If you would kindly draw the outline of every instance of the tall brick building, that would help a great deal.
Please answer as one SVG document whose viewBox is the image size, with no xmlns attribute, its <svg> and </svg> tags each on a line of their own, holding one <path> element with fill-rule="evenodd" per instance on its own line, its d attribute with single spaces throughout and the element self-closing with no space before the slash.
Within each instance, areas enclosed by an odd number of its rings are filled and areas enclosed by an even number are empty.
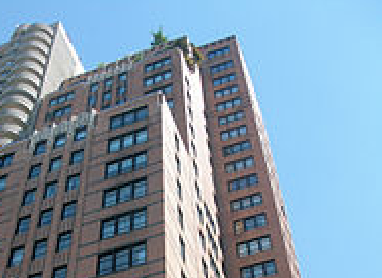
<svg viewBox="0 0 382 278">
<path fill-rule="evenodd" d="M 0 271 L 3 278 L 41 278 L 140 277 L 235 277 L 250 278 L 255 277 L 296 278 L 300 275 L 275 168 L 253 88 L 237 39 L 233 36 L 196 48 L 184 37 L 140 52 L 102 67 L 64 80 L 59 87 L 42 98 L 33 126 L 33 133 L 1 148 L 0 165 Z"/>
</svg>

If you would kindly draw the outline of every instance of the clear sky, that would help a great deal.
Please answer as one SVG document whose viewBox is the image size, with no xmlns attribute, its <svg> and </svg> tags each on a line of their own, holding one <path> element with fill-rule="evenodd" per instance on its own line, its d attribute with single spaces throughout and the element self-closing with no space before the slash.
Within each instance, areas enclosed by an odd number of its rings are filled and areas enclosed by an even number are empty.
<svg viewBox="0 0 382 278">
<path fill-rule="evenodd" d="M 0 43 L 8 40 L 17 24 L 25 22 L 47 22 L 62 21 L 86 68 L 91 69 L 101 62 L 111 62 L 136 50 L 149 47 L 151 39 L 150 32 L 162 25 L 170 39 L 187 34 L 195 44 L 203 44 L 235 33 L 238 37 L 255 84 L 258 98 L 270 138 L 290 221 L 303 277 L 309 278 L 370 277 L 382 277 L 381 263 L 382 255 L 382 221 L 380 204 L 382 199 L 381 162 L 382 44 L 382 0 L 309 0 L 187 1 L 87 1 L 2 1 L 0 13 Z"/>
</svg>

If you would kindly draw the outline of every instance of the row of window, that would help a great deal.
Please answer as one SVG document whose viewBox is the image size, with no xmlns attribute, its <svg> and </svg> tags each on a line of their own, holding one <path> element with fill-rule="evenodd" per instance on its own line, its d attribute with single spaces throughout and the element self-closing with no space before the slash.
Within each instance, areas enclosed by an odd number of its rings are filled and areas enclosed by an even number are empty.
<svg viewBox="0 0 382 278">
<path fill-rule="evenodd" d="M 64 220 L 68 218 L 74 217 L 76 213 L 76 202 L 71 202 L 64 205 L 62 211 L 61 215 L 61 219 Z M 46 226 L 51 224 L 52 220 L 53 212 L 53 208 L 42 211 L 40 214 L 38 225 L 40 227 Z M 31 220 L 31 216 L 25 216 L 27 217 L 20 218 L 17 225 L 16 234 L 21 234 L 26 233 L 29 231 Z"/>
<path fill-rule="evenodd" d="M 153 94 L 161 92 L 161 93 L 166 94 L 171 93 L 173 90 L 173 86 L 174 85 L 170 84 L 168 85 L 154 89 L 147 92 L 145 93 L 148 94 Z"/>
<path fill-rule="evenodd" d="M 248 141 L 244 141 L 228 146 L 227 146 L 223 148 L 223 155 L 226 156 L 232 155 L 237 153 L 245 151 L 251 149 L 251 143 L 247 140 Z"/>
<path fill-rule="evenodd" d="M 131 212 L 121 215 L 115 216 L 112 218 L 102 221 L 101 236 L 102 240 L 103 239 L 111 238 L 117 235 L 126 234 L 133 230 L 137 230 L 146 227 L 147 221 L 147 210 L 145 209 L 143 210 L 135 211 Z"/>
<path fill-rule="evenodd" d="M 236 85 L 228 87 L 215 91 L 214 93 L 214 96 L 217 98 L 219 98 L 233 94 L 237 92 L 238 92 L 238 86 Z"/>
<path fill-rule="evenodd" d="M 252 157 L 249 157 L 245 158 L 230 162 L 226 164 L 225 165 L 225 169 L 226 173 L 231 173 L 243 170 L 244 169 L 249 168 L 254 166 L 254 158 Z"/>
<path fill-rule="evenodd" d="M 67 102 L 68 101 L 75 99 L 75 92 L 69 92 L 67 93 L 59 96 L 52 99 L 51 99 L 49 103 L 50 107 Z"/>
<path fill-rule="evenodd" d="M 276 264 L 274 260 L 271 260 L 271 261 L 259 263 L 251 266 L 245 267 L 241 269 L 241 278 L 251 278 L 266 277 L 270 276 L 275 275 L 277 271 L 276 268 Z"/>
<path fill-rule="evenodd" d="M 245 114 L 244 111 L 239 111 L 223 116 L 219 117 L 218 119 L 219 125 L 225 125 L 230 124 L 234 122 L 239 121 L 244 118 Z"/>
<path fill-rule="evenodd" d="M 71 113 L 71 106 L 70 105 L 54 110 L 51 115 L 52 115 L 53 118 L 58 118 L 63 116 L 68 115 Z M 50 115 L 49 113 L 48 115 Z"/>
<path fill-rule="evenodd" d="M 228 54 L 230 52 L 230 48 L 229 46 L 225 46 L 225 47 L 214 50 L 208 52 L 208 56 L 207 54 L 208 59 L 212 59 L 216 57 L 222 56 Z"/>
<path fill-rule="evenodd" d="M 113 83 L 113 78 L 108 78 L 104 80 L 104 86 L 106 89 L 110 89 L 112 87 Z M 92 83 L 90 86 L 90 92 L 94 93 L 98 91 L 99 87 L 99 83 Z M 127 80 L 127 76 L 126 73 L 122 73 L 118 75 L 118 81 L 121 82 L 125 82 Z"/>
<path fill-rule="evenodd" d="M 141 107 L 115 116 L 111 117 L 110 122 L 110 128 L 112 129 L 116 129 L 124 126 L 133 124 L 133 123 L 145 120 L 148 116 L 148 109 L 145 105 L 145 107 Z"/>
<path fill-rule="evenodd" d="M 137 266 L 141 265 L 146 263 L 147 252 L 146 248 L 146 243 L 141 243 L 135 245 L 119 249 L 113 250 L 114 251 L 99 256 L 98 265 L 98 275 L 107 275 L 116 272 L 129 269 L 130 267 Z"/>
<path fill-rule="evenodd" d="M 75 174 L 77 175 L 72 175 L 67 178 L 66 182 L 65 191 L 67 192 L 71 190 L 75 190 L 79 188 L 80 184 L 80 174 Z M 53 182 L 48 183 L 45 189 L 44 195 L 44 199 L 49 198 L 51 198 L 55 196 L 57 190 L 57 186 L 58 182 L 57 181 L 53 181 Z M 33 189 L 25 192 L 22 205 L 24 206 L 31 205 L 35 200 L 35 194 L 37 190 Z"/>
<path fill-rule="evenodd" d="M 108 145 L 108 151 L 111 152 L 116 152 L 121 150 L 122 149 L 126 149 L 131 147 L 131 146 L 145 143 L 148 139 L 148 134 L 147 127 L 143 129 L 139 130 L 131 132 L 131 133 L 119 136 L 116 138 L 110 139 Z"/>
<path fill-rule="evenodd" d="M 131 200 L 140 198 L 146 196 L 147 192 L 147 179 L 143 178 L 138 180 L 132 181 L 121 186 L 116 188 L 110 189 L 104 192 L 103 207 L 110 207 L 120 203 L 126 202 Z"/>
<path fill-rule="evenodd" d="M 242 136 L 246 135 L 247 133 L 247 127 L 245 126 L 240 126 L 221 132 L 220 136 L 222 141 L 227 141 L 227 140 Z"/>
<path fill-rule="evenodd" d="M 160 60 L 150 64 L 147 64 L 145 67 L 145 71 L 148 72 L 158 69 L 159 69 L 165 66 L 170 64 L 171 63 L 171 59 L 172 58 L 168 57 L 167 58 Z"/>
<path fill-rule="evenodd" d="M 257 254 L 257 253 L 271 249 L 271 240 L 270 236 L 265 236 L 263 237 L 257 238 L 241 243 L 240 242 L 237 246 L 237 252 L 239 257 L 245 257 L 251 255 Z"/>
<path fill-rule="evenodd" d="M 126 158 L 124 158 L 120 160 L 109 163 L 106 166 L 106 171 L 105 175 L 107 179 L 108 178 L 116 176 L 120 174 L 127 173 L 141 169 L 147 167 L 147 153 L 141 153 L 139 154 L 135 154 Z"/>
<path fill-rule="evenodd" d="M 236 98 L 231 99 L 224 102 L 223 102 L 216 104 L 216 111 L 221 111 L 232 108 L 236 107 L 241 105 L 241 99 L 240 97 L 236 97 Z"/>
<path fill-rule="evenodd" d="M 234 73 L 227 75 L 214 79 L 213 80 L 213 86 L 219 86 L 221 85 L 235 80 L 236 76 L 236 74 Z"/>
<path fill-rule="evenodd" d="M 259 206 L 262 202 L 262 198 L 261 194 L 253 194 L 255 195 L 247 196 L 245 197 L 231 202 L 231 210 L 233 211 L 244 210 L 252 207 Z"/>
<path fill-rule="evenodd" d="M 7 154 L 0 157 L 0 169 L 4 167 L 10 166 L 12 163 L 14 156 L 14 154 Z"/>
<path fill-rule="evenodd" d="M 72 152 L 70 158 L 69 164 L 72 165 L 77 164 L 82 162 L 84 158 L 84 150 L 77 150 L 79 151 Z M 62 162 L 62 156 L 60 156 L 55 158 L 51 159 L 49 166 L 49 172 L 52 172 L 57 171 L 61 168 Z M 38 177 L 41 173 L 42 169 L 42 164 L 38 164 L 32 166 L 29 173 L 29 177 L 30 179 Z"/>
<path fill-rule="evenodd" d="M 235 221 L 234 224 L 234 230 L 236 235 L 240 234 L 243 232 L 249 231 L 258 228 L 263 227 L 267 225 L 267 222 L 266 215 L 263 213 L 256 215 Z"/>
<path fill-rule="evenodd" d="M 244 189 L 249 187 L 256 186 L 258 183 L 258 178 L 256 174 L 250 174 L 250 175 L 238 178 L 229 182 L 229 191 L 235 191 Z"/>
<path fill-rule="evenodd" d="M 170 71 L 166 71 L 168 72 L 165 72 L 158 74 L 154 76 L 149 77 L 144 80 L 144 85 L 147 87 L 169 79 L 172 77 L 172 72 Z"/>
<path fill-rule="evenodd" d="M 210 70 L 211 74 L 215 74 L 225 70 L 233 67 L 233 61 L 231 60 L 229 61 L 227 61 L 214 66 L 211 66 Z"/>
</svg>

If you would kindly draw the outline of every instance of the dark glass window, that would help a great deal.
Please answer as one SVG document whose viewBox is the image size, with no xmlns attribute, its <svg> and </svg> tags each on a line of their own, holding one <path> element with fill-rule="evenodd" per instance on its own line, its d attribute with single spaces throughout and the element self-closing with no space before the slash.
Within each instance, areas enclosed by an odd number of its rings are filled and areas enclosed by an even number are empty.
<svg viewBox="0 0 382 278">
<path fill-rule="evenodd" d="M 230 47 L 229 46 L 225 46 L 225 47 L 210 51 L 209 51 L 207 55 L 208 59 L 212 59 L 216 57 L 227 55 L 230 51 Z"/>
<path fill-rule="evenodd" d="M 47 240 L 46 239 L 38 241 L 35 243 L 33 255 L 33 259 L 36 259 L 41 258 L 45 256 L 47 251 Z"/>
<path fill-rule="evenodd" d="M 95 95 L 89 95 L 88 98 L 88 107 L 92 108 L 97 106 L 96 105 L 97 100 Z"/>
<path fill-rule="evenodd" d="M 248 140 L 246 141 L 241 142 L 228 146 L 224 147 L 223 150 L 223 155 L 226 156 L 232 155 L 237 153 L 245 151 L 251 149 L 251 144 Z"/>
<path fill-rule="evenodd" d="M 239 234 L 243 232 L 252 230 L 258 228 L 263 227 L 267 225 L 267 221 L 266 216 L 263 212 L 262 214 L 255 215 L 247 218 L 238 220 L 234 222 L 234 226 L 235 234 Z"/>
<path fill-rule="evenodd" d="M 62 161 L 62 157 L 58 157 L 56 158 L 55 158 L 51 160 L 49 170 L 50 172 L 59 170 L 61 166 Z"/>
<path fill-rule="evenodd" d="M 11 257 L 10 257 L 8 265 L 11 267 L 17 266 L 22 264 L 20 263 L 22 263 L 25 251 L 23 246 L 21 247 L 19 247 L 12 249 L 11 253 Z"/>
<path fill-rule="evenodd" d="M 214 66 L 210 67 L 210 70 L 211 74 L 215 74 L 225 70 L 233 67 L 233 65 L 234 65 L 232 60 L 228 61 L 227 61 Z"/>
<path fill-rule="evenodd" d="M 16 234 L 20 234 L 28 232 L 29 230 L 31 219 L 31 217 L 29 216 L 22 218 L 19 220 L 17 229 Z"/>
<path fill-rule="evenodd" d="M 111 101 L 111 92 L 104 92 L 102 98 L 103 103 L 107 103 Z"/>
<path fill-rule="evenodd" d="M 98 83 L 94 83 L 92 84 L 91 84 L 90 88 L 90 92 L 92 92 L 93 93 L 98 91 L 99 85 Z"/>
<path fill-rule="evenodd" d="M 236 77 L 236 74 L 232 73 L 234 74 L 231 74 L 217 78 L 213 80 L 213 84 L 214 86 L 218 86 L 224 84 L 228 82 L 234 81 Z"/>
<path fill-rule="evenodd" d="M 243 136 L 247 134 L 247 127 L 245 126 L 241 126 L 239 127 L 238 127 L 224 131 L 221 134 L 221 140 L 223 141 L 227 141 L 227 140 L 241 136 Z"/>
<path fill-rule="evenodd" d="M 241 278 L 249 278 L 266 277 L 271 276 L 276 274 L 276 264 L 274 260 L 270 260 L 272 261 L 264 262 L 260 263 L 242 268 L 241 269 Z"/>
<path fill-rule="evenodd" d="M 70 164 L 82 163 L 81 162 L 83 161 L 84 157 L 84 150 L 77 150 L 79 151 L 72 152 L 71 155 L 70 160 Z"/>
<path fill-rule="evenodd" d="M 39 165 L 33 165 L 30 170 L 29 177 L 30 178 L 35 178 L 39 176 L 41 172 L 41 164 L 37 164 Z"/>
<path fill-rule="evenodd" d="M 167 99 L 167 103 L 170 109 L 174 108 L 174 100 L 172 99 Z"/>
<path fill-rule="evenodd" d="M 85 139 L 87 136 L 87 130 L 86 126 L 83 126 L 76 129 L 75 137 L 75 141 L 79 141 Z"/>
<path fill-rule="evenodd" d="M 69 176 L 67 179 L 66 186 L 66 191 L 73 190 L 75 190 L 79 188 L 80 184 L 80 174 L 76 174 L 76 175 Z"/>
<path fill-rule="evenodd" d="M 13 160 L 14 154 L 6 154 L 8 155 L 4 155 L 0 157 L 0 169 L 4 167 L 10 166 L 11 165 Z"/>
<path fill-rule="evenodd" d="M 256 174 L 253 174 L 246 176 L 233 180 L 229 182 L 229 191 L 235 191 L 243 189 L 249 187 L 256 186 L 258 183 L 258 178 Z"/>
<path fill-rule="evenodd" d="M 64 146 L 66 142 L 66 134 L 64 133 L 65 134 L 60 134 L 56 136 L 54 142 L 54 146 L 52 147 L 57 148 Z"/>
<path fill-rule="evenodd" d="M 181 256 L 183 261 L 187 260 L 186 259 L 186 254 L 184 253 L 186 253 L 185 249 L 185 245 L 184 241 L 182 237 L 179 237 L 181 252 Z"/>
<path fill-rule="evenodd" d="M 70 248 L 71 240 L 71 232 L 66 232 L 61 234 L 60 234 L 58 238 L 57 248 L 57 252 L 61 252 Z"/>
<path fill-rule="evenodd" d="M 35 195 L 36 189 L 34 189 L 32 190 L 26 191 L 26 192 L 23 199 L 23 206 L 31 205 L 35 200 Z"/>
<path fill-rule="evenodd" d="M 113 84 L 113 80 L 110 78 L 109 78 L 105 80 L 104 83 L 106 88 L 111 88 Z"/>
<path fill-rule="evenodd" d="M 270 236 L 265 236 L 258 238 L 252 239 L 248 241 L 237 244 L 237 253 L 239 257 L 245 257 L 251 255 L 257 254 L 257 253 L 271 249 L 271 240 Z"/>
<path fill-rule="evenodd" d="M 0 179 L 0 191 L 4 190 L 6 186 L 6 176 L 1 176 Z"/>
<path fill-rule="evenodd" d="M 57 188 L 57 181 L 53 181 L 53 182 L 48 183 L 45 188 L 44 198 L 51 198 L 55 196 Z"/>
<path fill-rule="evenodd" d="M 127 173 L 144 168 L 147 166 L 147 153 L 143 153 L 139 154 L 136 154 L 132 156 L 113 162 L 107 164 L 106 166 L 106 170 L 105 174 L 106 178 L 112 177 L 116 176 L 120 174 Z"/>
<path fill-rule="evenodd" d="M 38 155 L 42 154 L 46 152 L 47 142 L 48 141 L 41 141 L 37 143 L 36 142 L 34 153 L 34 155 Z"/>
<path fill-rule="evenodd" d="M 137 144 L 141 144 L 147 142 L 148 138 L 148 133 L 146 128 L 140 130 L 134 131 L 131 133 L 114 138 L 109 140 L 109 152 L 114 152 L 122 150 L 120 149 L 125 149 Z"/>
<path fill-rule="evenodd" d="M 41 213 L 39 221 L 39 226 L 41 227 L 46 225 L 50 225 L 52 220 L 53 210 L 54 209 L 49 209 L 42 212 Z"/>
<path fill-rule="evenodd" d="M 62 215 L 62 220 L 73 217 L 76 215 L 76 202 L 73 202 L 66 204 L 63 206 Z"/>
<path fill-rule="evenodd" d="M 230 95 L 234 93 L 238 92 L 238 87 L 237 85 L 233 85 L 235 86 L 228 87 L 218 90 L 214 92 L 214 96 L 217 98 L 219 98 Z"/>
<path fill-rule="evenodd" d="M 260 205 L 262 202 L 262 197 L 260 193 L 256 194 L 232 201 L 231 202 L 231 209 L 232 211 L 243 210 L 256 206 Z"/>
</svg>

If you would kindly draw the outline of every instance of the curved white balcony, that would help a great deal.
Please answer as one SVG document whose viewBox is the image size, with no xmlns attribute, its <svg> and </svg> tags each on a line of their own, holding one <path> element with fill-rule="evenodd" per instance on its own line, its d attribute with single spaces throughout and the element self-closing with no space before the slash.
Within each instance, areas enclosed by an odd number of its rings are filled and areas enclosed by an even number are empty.
<svg viewBox="0 0 382 278">
<path fill-rule="evenodd" d="M 48 56 L 49 52 L 49 47 L 48 47 L 44 44 L 42 42 L 36 41 L 28 41 L 21 44 L 20 45 L 18 49 L 19 51 L 19 53 L 24 52 L 31 50 L 37 51 L 37 52 L 46 57 Z"/>
<path fill-rule="evenodd" d="M 12 108 L 1 107 L 0 120 L 1 123 L 11 124 L 15 124 L 23 128 L 26 126 L 28 120 L 29 114 L 17 108 L 11 107 Z"/>
<path fill-rule="evenodd" d="M 10 141 L 16 140 L 18 139 L 18 135 L 21 130 L 23 129 L 22 126 L 16 124 L 10 123 L 11 124 L 5 123 L 4 124 L 0 124 L 0 138 L 2 144 L 12 142 Z"/>
<path fill-rule="evenodd" d="M 47 46 L 50 47 L 52 43 L 52 38 L 44 32 L 42 31 L 37 30 L 32 32 L 31 32 L 24 35 L 21 40 L 23 42 L 31 40 L 37 40 L 43 43 Z"/>
<path fill-rule="evenodd" d="M 34 107 L 34 101 L 33 101 L 28 97 L 24 95 L 18 94 L 9 94 L 7 95 L 2 95 L 1 100 L 0 98 L 0 111 L 2 111 L 1 109 L 10 108 L 15 108 L 21 110 L 25 113 L 28 114 L 32 112 Z"/>
<path fill-rule="evenodd" d="M 41 30 L 47 34 L 51 37 L 53 37 L 54 33 L 54 31 L 52 27 L 48 25 L 39 23 L 35 23 L 31 25 L 30 25 L 28 29 L 29 30 Z"/>
<path fill-rule="evenodd" d="M 41 79 L 37 77 L 34 73 L 26 71 L 24 71 L 13 75 L 9 80 L 9 85 L 11 86 L 18 83 L 26 83 L 31 85 L 37 90 L 39 89 L 40 85 Z"/>
<path fill-rule="evenodd" d="M 35 60 L 41 64 L 41 65 L 45 65 L 47 60 L 47 58 L 38 51 L 33 49 L 29 49 L 27 50 L 22 52 L 16 57 L 16 61 L 25 60 Z"/>
<path fill-rule="evenodd" d="M 5 97 L 7 95 L 19 95 L 23 96 L 27 98 L 31 101 L 33 102 L 37 99 L 38 95 L 38 90 L 34 87 L 29 84 L 25 83 L 18 83 L 7 87 L 3 92 L 3 97 Z"/>
<path fill-rule="evenodd" d="M 15 74 L 19 72 L 25 71 L 29 71 L 35 74 L 41 79 L 43 78 L 44 70 L 44 68 L 37 62 L 33 60 L 26 60 L 19 62 L 14 68 L 14 72 Z"/>
</svg>

